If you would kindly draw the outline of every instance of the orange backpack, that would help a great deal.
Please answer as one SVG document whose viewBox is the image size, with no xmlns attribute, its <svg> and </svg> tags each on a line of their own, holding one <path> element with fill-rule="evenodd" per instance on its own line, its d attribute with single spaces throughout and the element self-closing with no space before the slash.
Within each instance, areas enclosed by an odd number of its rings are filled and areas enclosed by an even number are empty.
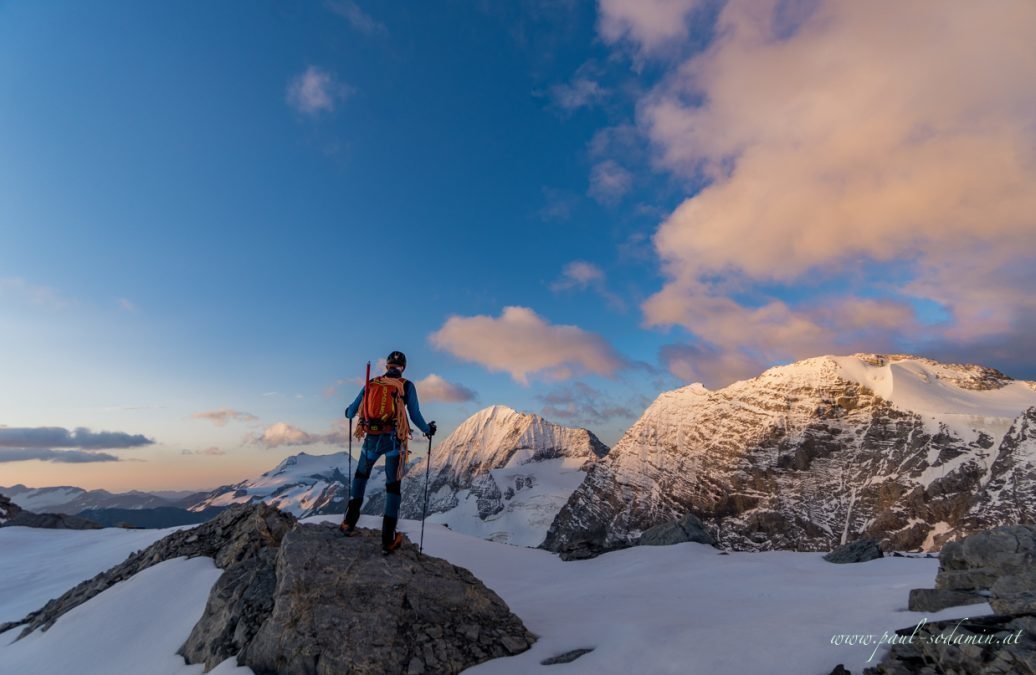
<svg viewBox="0 0 1036 675">
<path fill-rule="evenodd" d="M 405 380 L 401 378 L 382 377 L 373 378 L 365 391 L 361 411 L 361 416 L 367 424 L 381 431 L 387 431 L 392 427 L 396 425 L 400 417 L 405 417 Z"/>
</svg>

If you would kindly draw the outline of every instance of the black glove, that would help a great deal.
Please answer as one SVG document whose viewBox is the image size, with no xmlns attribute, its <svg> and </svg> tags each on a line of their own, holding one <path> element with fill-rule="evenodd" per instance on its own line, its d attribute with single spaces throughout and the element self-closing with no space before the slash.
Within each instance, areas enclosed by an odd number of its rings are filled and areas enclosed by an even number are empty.
<svg viewBox="0 0 1036 675">
<path fill-rule="evenodd" d="M 437 428 L 435 420 L 428 423 L 428 431 L 426 436 L 430 438 L 436 434 Z"/>
</svg>

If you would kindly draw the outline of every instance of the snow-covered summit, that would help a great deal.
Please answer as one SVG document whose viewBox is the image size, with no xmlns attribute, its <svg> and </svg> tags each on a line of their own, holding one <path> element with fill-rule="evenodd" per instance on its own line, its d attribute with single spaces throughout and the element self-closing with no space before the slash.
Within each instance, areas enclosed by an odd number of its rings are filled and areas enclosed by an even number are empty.
<svg viewBox="0 0 1036 675">
<path fill-rule="evenodd" d="M 400 515 L 404 518 L 421 518 L 424 503 L 425 471 L 429 470 L 429 521 L 448 523 L 452 529 L 482 537 L 518 545 L 535 546 L 542 542 L 550 522 L 585 475 L 585 469 L 609 451 L 589 430 L 558 425 L 532 413 L 520 412 L 503 405 L 494 405 L 475 413 L 432 449 L 431 467 L 423 456 L 403 479 Z M 384 505 L 381 496 L 370 498 L 364 508 L 364 513 L 379 514 Z"/>
<path fill-rule="evenodd" d="M 1000 494 L 983 502 L 978 495 L 989 487 L 996 464 L 1001 486 L 1004 473 L 1026 475 L 1036 458 L 1028 458 L 1024 413 L 1036 405 L 1033 383 L 1015 381 L 993 369 L 972 365 L 946 364 L 916 356 L 861 354 L 849 356 L 822 356 L 768 369 L 760 375 L 711 392 L 696 384 L 660 395 L 604 459 L 595 464 L 553 524 L 547 544 L 559 550 L 572 547 L 607 548 L 635 543 L 644 528 L 693 512 L 704 518 L 726 545 L 738 548 L 800 548 L 818 551 L 859 536 L 875 536 L 898 548 L 934 548 L 956 534 L 1008 521 L 1017 509 L 1008 502 L 1036 509 L 1036 487 L 1022 481 L 1018 499 Z M 1008 460 L 1003 442 L 1010 437 L 1012 449 Z"/>
</svg>

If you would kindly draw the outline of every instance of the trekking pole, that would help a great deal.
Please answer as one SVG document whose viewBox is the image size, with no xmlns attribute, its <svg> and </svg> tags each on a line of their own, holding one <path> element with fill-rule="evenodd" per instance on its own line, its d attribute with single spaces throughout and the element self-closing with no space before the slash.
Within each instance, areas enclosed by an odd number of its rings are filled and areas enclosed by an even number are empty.
<svg viewBox="0 0 1036 675">
<path fill-rule="evenodd" d="M 349 501 L 351 501 L 352 464 L 352 451 L 353 429 L 352 419 L 350 417 L 349 422 L 348 458 L 348 464 L 349 468 L 347 476 L 347 506 Z"/>
<path fill-rule="evenodd" d="M 425 519 L 427 514 L 428 504 L 428 492 L 430 471 L 432 443 L 432 436 L 428 437 L 429 442 L 428 451 L 426 459 L 426 476 L 425 478 L 423 508 L 421 524 L 421 529 L 419 549 L 419 556 L 423 551 L 423 543 L 425 524 Z"/>
</svg>

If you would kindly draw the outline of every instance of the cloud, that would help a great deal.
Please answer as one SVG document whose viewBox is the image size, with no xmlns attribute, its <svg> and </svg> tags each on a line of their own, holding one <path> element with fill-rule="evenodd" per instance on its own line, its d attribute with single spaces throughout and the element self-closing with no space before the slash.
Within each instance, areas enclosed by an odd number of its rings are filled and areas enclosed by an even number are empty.
<svg viewBox="0 0 1036 675">
<path fill-rule="evenodd" d="M 688 37 L 688 16 L 699 6 L 704 3 L 700 0 L 599 0 L 599 12 L 598 31 L 605 42 L 612 44 L 627 41 L 635 45 L 642 55 L 657 53 L 665 47 Z"/>
<path fill-rule="evenodd" d="M 639 410 L 632 405 L 622 405 L 615 402 L 604 393 L 582 382 L 575 382 L 570 385 L 556 388 L 536 398 L 544 404 L 541 413 L 545 418 L 566 423 L 587 424 L 602 424 L 619 420 L 629 420 L 637 417 L 646 404 L 642 401 Z"/>
<path fill-rule="evenodd" d="M 508 372 L 517 382 L 527 384 L 529 375 L 541 373 L 553 379 L 565 379 L 572 376 L 573 371 L 583 371 L 610 376 L 625 365 L 625 360 L 600 336 L 585 331 L 575 326 L 550 324 L 529 308 L 512 306 L 505 308 L 499 318 L 482 315 L 470 317 L 451 316 L 437 332 L 428 337 L 432 345 L 463 360 L 480 364 L 492 371 Z"/>
<path fill-rule="evenodd" d="M 10 297 L 18 301 L 55 310 L 65 308 L 71 304 L 69 300 L 65 298 L 54 289 L 44 286 L 31 283 L 19 277 L 0 278 L 0 297 Z"/>
<path fill-rule="evenodd" d="M 562 271 L 561 277 L 551 284 L 551 289 L 555 292 L 562 292 L 572 290 L 583 290 L 590 289 L 602 296 L 611 307 L 620 311 L 625 310 L 625 304 L 622 299 L 607 289 L 605 274 L 599 267 L 586 261 L 577 260 L 566 264 Z"/>
<path fill-rule="evenodd" d="M 561 222 L 569 220 L 578 204 L 578 197 L 571 193 L 553 188 L 543 187 L 544 206 L 538 211 L 539 218 L 545 221 Z"/>
<path fill-rule="evenodd" d="M 217 456 L 221 456 L 227 453 L 219 447 L 212 446 L 201 450 L 196 451 L 188 449 L 181 450 L 181 455 L 194 455 Z"/>
<path fill-rule="evenodd" d="M 309 66 L 305 71 L 292 79 L 288 84 L 286 98 L 288 104 L 298 112 L 305 115 L 315 116 L 323 112 L 333 112 L 338 102 L 346 99 L 352 90 L 348 85 L 338 82 L 333 74 L 314 66 Z"/>
<path fill-rule="evenodd" d="M 632 189 L 633 175 L 614 160 L 609 159 L 597 163 L 593 167 L 590 174 L 588 194 L 601 204 L 610 205 L 616 204 Z"/>
<path fill-rule="evenodd" d="M 230 409 L 218 409 L 216 410 L 199 412 L 192 415 L 192 418 L 210 421 L 216 426 L 223 427 L 230 421 L 249 422 L 258 421 L 257 417 L 249 413 Z"/>
<path fill-rule="evenodd" d="M 31 447 L 25 448 L 9 447 L 0 445 L 0 463 L 35 460 L 59 463 L 85 463 L 119 461 L 118 457 L 107 453 L 77 450 L 55 450 L 47 448 L 39 448 Z"/>
<path fill-rule="evenodd" d="M 332 431 L 326 434 L 312 434 L 292 425 L 282 422 L 278 422 L 266 428 L 262 433 L 247 437 L 248 442 L 270 448 L 285 446 L 298 446 L 320 444 L 328 444 L 337 445 L 348 441 L 348 433 L 345 420 L 338 420 L 334 423 Z"/>
<path fill-rule="evenodd" d="M 415 383 L 421 401 L 460 402 L 467 402 L 477 399 L 477 393 L 462 385 L 452 383 L 435 374 L 430 374 Z"/>
<path fill-rule="evenodd" d="M 752 378 L 761 373 L 766 367 L 765 363 L 737 349 L 721 349 L 705 345 L 677 345 L 664 345 L 660 351 L 660 359 L 673 375 L 688 383 L 700 382 L 713 389 L 728 385 L 733 381 Z"/>
<path fill-rule="evenodd" d="M 357 3 L 352 0 L 330 0 L 325 3 L 329 10 L 345 19 L 355 30 L 368 35 L 388 35 L 387 27 L 362 10 Z"/>
<path fill-rule="evenodd" d="M 107 431 L 93 432 L 85 428 L 77 428 L 74 432 L 58 427 L 44 427 L 28 428 L 6 427 L 0 429 L 0 448 L 42 449 L 47 448 L 79 448 L 85 450 L 124 449 L 152 445 L 154 441 L 138 434 L 133 435 L 121 432 L 111 432 Z"/>
<path fill-rule="evenodd" d="M 1036 101 L 1036 49 L 1032 48 L 1031 26 L 1036 25 L 1036 5 L 1025 1 L 997 3 L 946 2 L 935 15 L 925 3 L 729 0 L 719 15 L 713 43 L 703 52 L 674 67 L 638 103 L 637 123 L 652 145 L 656 167 L 706 187 L 683 202 L 659 227 L 653 240 L 667 282 L 642 305 L 646 326 L 684 326 L 736 373 L 752 362 L 767 363 L 881 341 L 915 345 L 947 340 L 976 345 L 1009 340 L 1036 309 L 1036 298 L 1022 282 L 1036 263 Z M 682 24 L 670 34 L 648 18 L 663 4 L 673 12 L 694 3 L 602 3 L 601 35 L 606 41 L 635 40 L 645 49 L 687 37 Z M 938 325 L 924 324 L 915 313 L 919 303 L 943 307 L 950 319 Z M 836 296 L 824 288 L 843 288 Z"/>
<path fill-rule="evenodd" d="M 120 309 L 131 313 L 136 312 L 138 308 L 135 303 L 125 298 L 118 298 L 116 302 Z"/>
<path fill-rule="evenodd" d="M 604 70 L 595 62 L 591 60 L 580 66 L 568 82 L 553 85 L 549 90 L 549 94 L 553 103 L 563 111 L 570 112 L 583 107 L 589 107 L 603 100 L 610 93 L 598 82 Z"/>
</svg>

